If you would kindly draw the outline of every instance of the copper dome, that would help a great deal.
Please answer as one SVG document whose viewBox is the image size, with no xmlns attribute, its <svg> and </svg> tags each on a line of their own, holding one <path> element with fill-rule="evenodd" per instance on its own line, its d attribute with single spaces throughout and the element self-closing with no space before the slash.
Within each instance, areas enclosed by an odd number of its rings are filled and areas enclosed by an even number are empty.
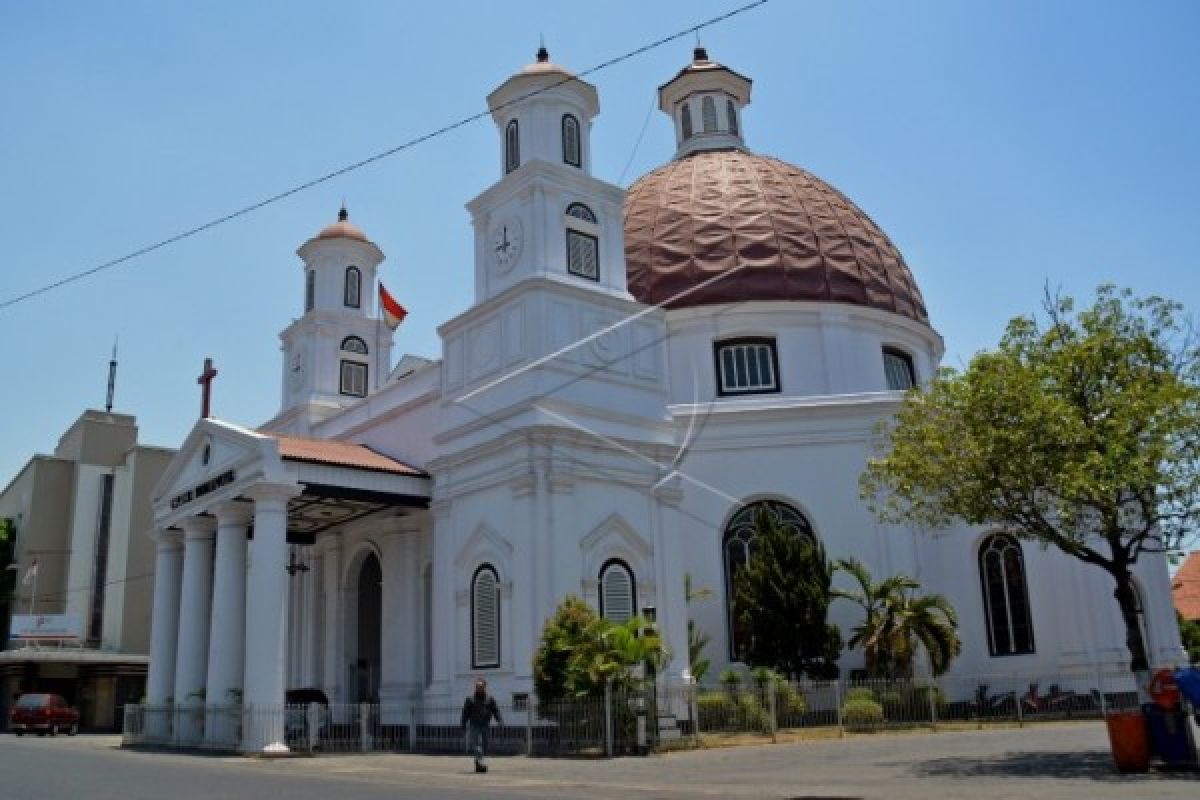
<svg viewBox="0 0 1200 800">
<path fill-rule="evenodd" d="M 673 309 L 732 302 L 778 300 L 825 301 L 860 305 L 890 311 L 927 324 L 928 318 L 922 296 L 900 252 L 870 218 L 839 191 L 807 171 L 769 157 L 733 150 L 695 152 L 649 173 L 629 188 L 625 203 L 625 245 L 629 291 L 641 302 Z"/>
</svg>

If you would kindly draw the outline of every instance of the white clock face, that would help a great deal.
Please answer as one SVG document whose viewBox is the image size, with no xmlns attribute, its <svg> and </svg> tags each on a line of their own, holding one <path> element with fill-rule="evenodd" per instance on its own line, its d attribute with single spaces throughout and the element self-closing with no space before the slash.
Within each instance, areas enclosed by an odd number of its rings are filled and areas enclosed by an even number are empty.
<svg viewBox="0 0 1200 800">
<path fill-rule="evenodd" d="M 520 220 L 514 216 L 506 219 L 493 230 L 491 239 L 492 259 L 497 271 L 503 274 L 512 269 L 519 259 L 523 241 L 523 230 Z"/>
</svg>

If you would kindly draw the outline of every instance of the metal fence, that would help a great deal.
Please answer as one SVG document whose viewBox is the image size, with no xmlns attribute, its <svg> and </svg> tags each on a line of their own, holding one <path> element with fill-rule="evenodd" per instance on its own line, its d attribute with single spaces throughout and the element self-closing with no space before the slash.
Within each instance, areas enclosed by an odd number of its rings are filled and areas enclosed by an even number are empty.
<svg viewBox="0 0 1200 800">
<path fill-rule="evenodd" d="M 1101 718 L 1108 711 L 1136 708 L 1138 700 L 1133 676 L 1125 669 L 1098 669 L 1039 675 L 950 676 L 936 679 L 803 681 L 757 684 L 748 676 L 721 686 L 679 686 L 537 704 L 518 695 L 512 703 L 500 705 L 501 722 L 489 728 L 488 752 L 498 754 L 613 756 L 681 746 L 699 746 L 712 739 L 731 736 L 771 738 L 808 731 L 837 736 L 909 728 L 980 727 L 999 724 L 1020 725 L 1046 720 Z M 263 751 L 264 747 L 280 742 L 293 752 L 320 753 L 390 752 L 465 753 L 466 746 L 460 706 L 430 705 L 418 701 L 406 704 L 323 704 L 262 706 L 208 705 L 126 706 L 124 718 L 124 744 L 224 751 Z"/>
</svg>

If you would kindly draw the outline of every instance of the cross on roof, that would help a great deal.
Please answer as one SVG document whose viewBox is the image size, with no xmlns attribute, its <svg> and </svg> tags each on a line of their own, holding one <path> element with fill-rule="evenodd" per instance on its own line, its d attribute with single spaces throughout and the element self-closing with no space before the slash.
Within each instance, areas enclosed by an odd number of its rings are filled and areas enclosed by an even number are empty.
<svg viewBox="0 0 1200 800">
<path fill-rule="evenodd" d="M 205 358 L 203 370 L 201 374 L 197 379 L 197 383 L 203 387 L 202 392 L 202 409 L 201 418 L 208 418 L 210 414 L 211 384 L 213 379 L 219 372 L 213 367 L 211 358 Z"/>
</svg>

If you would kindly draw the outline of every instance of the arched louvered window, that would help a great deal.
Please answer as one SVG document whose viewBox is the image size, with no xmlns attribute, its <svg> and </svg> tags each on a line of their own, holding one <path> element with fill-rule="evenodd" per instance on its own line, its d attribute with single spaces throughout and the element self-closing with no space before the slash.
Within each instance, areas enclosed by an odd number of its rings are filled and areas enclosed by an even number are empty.
<svg viewBox="0 0 1200 800">
<path fill-rule="evenodd" d="M 305 312 L 310 311 L 314 308 L 315 302 L 315 271 L 310 269 L 306 272 L 305 293 Z"/>
<path fill-rule="evenodd" d="M 477 569 L 473 577 L 471 587 L 471 598 L 472 664 L 473 668 L 494 668 L 500 666 L 500 587 L 497 573 L 491 565 L 485 564 Z"/>
<path fill-rule="evenodd" d="M 685 139 L 690 138 L 693 134 L 693 124 L 689 105 L 685 103 L 682 107 L 681 112 L 681 122 L 683 138 Z"/>
<path fill-rule="evenodd" d="M 599 232 L 598 219 L 593 211 L 587 206 L 581 203 L 571 203 L 564 213 L 567 219 L 566 236 L 567 270 L 569 274 L 599 282 Z"/>
<path fill-rule="evenodd" d="M 980 546 L 979 563 L 990 653 L 993 657 L 1034 653 L 1034 639 L 1023 554 L 1016 539 L 1006 534 L 996 534 L 986 538 Z"/>
<path fill-rule="evenodd" d="M 359 308 L 361 303 L 361 272 L 357 267 L 351 266 L 345 270 L 344 291 L 344 304 L 346 307 Z"/>
<path fill-rule="evenodd" d="M 722 540 L 722 558 L 724 570 L 727 624 L 729 633 L 729 649 L 731 660 L 742 660 L 746 636 L 738 619 L 735 601 L 735 583 L 737 574 L 748 562 L 754 550 L 754 542 L 757 535 L 755 521 L 759 510 L 765 510 L 773 522 L 791 531 L 794 535 L 805 536 L 815 543 L 816 539 L 809 521 L 800 511 L 783 502 L 768 500 L 745 504 L 733 515 L 725 529 Z"/>
<path fill-rule="evenodd" d="M 727 111 L 729 131 L 734 135 L 739 135 L 739 129 L 736 109 L 732 100 L 727 100 Z"/>
<path fill-rule="evenodd" d="M 702 100 L 702 125 L 704 133 L 713 133 L 717 132 L 717 113 L 714 99 L 710 96 L 705 96 Z"/>
<path fill-rule="evenodd" d="M 618 559 L 612 559 L 605 563 L 599 574 L 599 589 L 600 613 L 603 618 L 619 623 L 628 620 L 637 613 L 636 594 L 636 585 L 632 572 L 624 562 Z"/>
<path fill-rule="evenodd" d="M 509 173 L 520 167 L 519 130 L 518 121 L 514 119 L 507 124 L 505 134 L 505 174 Z"/>
<path fill-rule="evenodd" d="M 369 352 L 365 343 L 362 339 L 356 336 L 349 336 L 344 339 L 341 345 L 341 350 L 352 353 L 367 355 Z"/>
<path fill-rule="evenodd" d="M 892 348 L 883 348 L 883 358 L 888 389 L 904 391 L 910 389 L 916 384 L 915 373 L 911 356 L 903 351 Z"/>
<path fill-rule="evenodd" d="M 564 114 L 562 118 L 562 138 L 563 162 L 576 167 L 580 167 L 582 162 L 581 153 L 580 125 L 576 117 L 571 114 Z"/>
</svg>

